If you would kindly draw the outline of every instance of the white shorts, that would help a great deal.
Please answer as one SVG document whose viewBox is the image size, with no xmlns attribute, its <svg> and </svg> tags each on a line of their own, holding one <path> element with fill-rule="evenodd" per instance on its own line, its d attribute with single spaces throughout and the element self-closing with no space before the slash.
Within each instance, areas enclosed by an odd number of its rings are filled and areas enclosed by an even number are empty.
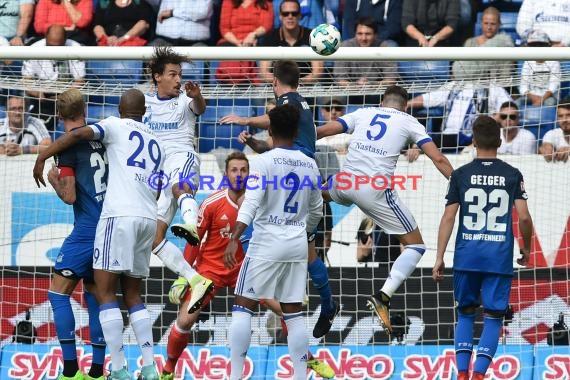
<svg viewBox="0 0 570 380">
<path fill-rule="evenodd" d="M 177 186 L 187 180 L 197 190 L 200 182 L 200 171 L 199 173 L 200 161 L 199 156 L 194 152 L 190 151 L 188 152 L 180 152 L 169 155 L 166 159 L 164 165 L 163 170 L 169 181 L 168 186 L 162 191 L 158 200 L 158 219 L 170 225 L 178 209 L 177 201 L 174 197 L 172 191 L 172 186 Z"/>
<path fill-rule="evenodd" d="M 278 262 L 263 260 L 246 256 L 242 264 L 238 277 L 234 293 L 241 296 L 254 300 L 271 299 L 275 299 L 283 303 L 302 303 L 306 291 L 307 277 L 307 262 Z"/>
<path fill-rule="evenodd" d="M 332 185 L 328 191 L 333 201 L 342 205 L 349 206 L 354 204 L 360 208 L 362 212 L 374 220 L 374 222 L 388 234 L 403 235 L 408 233 L 417 228 L 417 224 L 413 216 L 407 207 L 399 198 L 396 191 L 390 189 L 382 190 L 375 189 L 371 186 L 360 186 L 357 190 L 354 185 L 347 189 L 338 189 L 333 177 Z M 345 186 L 344 182 L 341 186 Z"/>
<path fill-rule="evenodd" d="M 152 245 L 156 231 L 156 221 L 152 219 L 141 217 L 113 217 L 109 218 L 101 218 L 97 226 L 94 246 L 93 263 L 93 268 L 110 272 L 119 273 L 124 273 L 130 277 L 144 278 L 149 276 L 149 268 Z"/>
</svg>

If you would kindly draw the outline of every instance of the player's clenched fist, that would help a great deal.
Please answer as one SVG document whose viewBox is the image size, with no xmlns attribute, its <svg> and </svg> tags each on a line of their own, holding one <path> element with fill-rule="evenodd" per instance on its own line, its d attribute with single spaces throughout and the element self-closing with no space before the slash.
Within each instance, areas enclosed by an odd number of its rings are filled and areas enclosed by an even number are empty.
<svg viewBox="0 0 570 380">
<path fill-rule="evenodd" d="M 169 299 L 171 303 L 178 305 L 180 304 L 182 299 L 187 292 L 189 283 L 184 277 L 180 277 L 174 281 L 170 289 L 169 294 Z"/>
</svg>

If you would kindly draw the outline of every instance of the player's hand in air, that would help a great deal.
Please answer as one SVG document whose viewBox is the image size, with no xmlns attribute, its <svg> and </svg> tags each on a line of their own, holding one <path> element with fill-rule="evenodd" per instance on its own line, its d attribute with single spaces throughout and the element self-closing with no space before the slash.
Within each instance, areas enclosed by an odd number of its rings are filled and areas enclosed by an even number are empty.
<svg viewBox="0 0 570 380">
<path fill-rule="evenodd" d="M 232 124 L 247 125 L 247 119 L 249 118 L 239 116 L 237 115 L 231 114 L 223 117 L 218 121 L 222 124 Z"/>
<path fill-rule="evenodd" d="M 528 249 L 521 249 L 520 251 L 521 257 L 517 259 L 517 264 L 518 264 L 525 267 L 529 264 L 530 258 L 530 250 Z"/>
<path fill-rule="evenodd" d="M 186 95 L 190 98 L 195 98 L 199 96 L 201 96 L 201 92 L 200 88 L 198 84 L 191 81 L 189 81 L 185 83 L 185 87 Z"/>
<path fill-rule="evenodd" d="M 441 282 L 439 281 L 443 280 L 444 274 L 445 264 L 443 260 L 444 259 L 437 258 L 433 268 L 432 271 L 432 278 L 437 282 Z"/>
<path fill-rule="evenodd" d="M 41 158 L 41 155 L 38 155 L 33 170 L 33 176 L 36 183 L 38 187 L 42 187 L 39 185 L 42 184 L 45 188 L 46 184 L 43 178 L 44 167 L 45 165 L 45 160 Z"/>
<path fill-rule="evenodd" d="M 252 134 L 246 131 L 242 131 L 239 135 L 238 137 L 238 141 L 242 144 L 247 144 L 247 141 L 252 138 Z"/>
<path fill-rule="evenodd" d="M 179 305 L 180 304 L 188 289 L 189 284 L 187 280 L 183 277 L 179 277 L 178 279 L 173 282 L 170 289 L 168 294 L 170 302 L 174 304 Z"/>
<path fill-rule="evenodd" d="M 225 250 L 224 255 L 224 264 L 226 268 L 233 268 L 237 263 L 235 255 L 238 247 L 238 243 L 236 240 L 230 239 L 230 240 Z"/>
</svg>

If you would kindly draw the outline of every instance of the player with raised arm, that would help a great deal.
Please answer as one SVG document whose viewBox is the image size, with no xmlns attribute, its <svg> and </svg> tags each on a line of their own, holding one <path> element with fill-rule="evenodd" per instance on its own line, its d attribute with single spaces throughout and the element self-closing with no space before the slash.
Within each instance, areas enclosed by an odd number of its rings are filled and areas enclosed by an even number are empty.
<svg viewBox="0 0 570 380">
<path fill-rule="evenodd" d="M 48 296 L 53 312 L 53 318 L 63 357 L 63 371 L 57 380 L 102 380 L 106 346 L 99 318 L 99 307 L 95 295 L 96 291 L 92 269 L 95 234 L 106 190 L 108 170 L 105 148 L 100 142 L 83 141 L 76 146 L 61 152 L 56 158 L 57 166 L 53 165 L 48 174 L 48 180 L 60 198 L 67 204 L 73 205 L 74 217 L 74 228 L 63 244 L 56 260 Z M 92 364 L 88 374 L 83 374 L 79 369 L 77 358 L 75 330 L 76 326 L 74 315 L 70 301 L 70 296 L 82 278 L 84 289 L 83 295 L 88 308 L 90 336 L 93 351 Z M 62 120 L 66 132 L 85 126 L 85 103 L 82 95 L 78 89 L 69 89 L 58 95 L 56 103 L 58 115 Z"/>
<path fill-rule="evenodd" d="M 200 247 L 187 245 L 184 254 L 188 263 L 194 264 L 196 270 L 214 281 L 214 289 L 204 301 L 202 307 L 206 305 L 215 295 L 219 289 L 226 287 L 235 288 L 237 278 L 244 256 L 250 235 L 243 233 L 240 240 L 246 245 L 239 244 L 236 256 L 236 265 L 230 269 L 224 266 L 223 254 L 236 223 L 238 213 L 245 191 L 245 185 L 242 181 L 246 179 L 249 174 L 249 164 L 246 156 L 241 152 L 234 152 L 226 157 L 224 175 L 228 182 L 229 188 L 213 193 L 201 204 L 199 211 L 197 230 L 202 243 Z M 198 310 L 190 314 L 179 312 L 168 338 L 167 353 L 167 361 L 160 376 L 161 380 L 174 380 L 176 364 L 181 354 L 187 346 L 191 329 L 202 311 Z M 181 277 L 173 283 L 169 292 L 169 300 L 176 305 L 182 303 L 181 310 L 186 310 L 190 298 L 187 279 Z M 334 371 L 327 365 L 314 358 L 309 354 L 308 367 L 314 370 L 323 377 L 328 378 L 334 376 Z"/>
<path fill-rule="evenodd" d="M 206 104 L 198 85 L 190 81 L 186 82 L 183 91 L 181 87 L 182 73 L 181 64 L 190 61 L 187 57 L 179 54 L 169 47 L 156 47 L 149 65 L 152 78 L 157 91 L 145 94 L 146 110 L 143 121 L 159 138 L 166 151 L 164 170 L 165 175 L 164 182 L 166 186 L 158 201 L 158 215 L 156 235 L 153 242 L 152 253 L 157 255 L 169 269 L 188 280 L 193 291 L 188 308 L 189 313 L 198 310 L 203 300 L 212 289 L 213 285 L 212 281 L 198 274 L 183 258 L 183 254 L 180 249 L 166 239 L 167 229 L 179 208 L 184 224 L 174 224 L 171 228 L 174 235 L 185 238 L 192 246 L 200 243 L 196 228 L 198 207 L 194 197 L 199 185 L 199 157 L 194 149 L 194 137 L 196 117 L 204 112 Z"/>
<path fill-rule="evenodd" d="M 334 176 L 323 192 L 324 201 L 331 201 L 347 206 L 355 204 L 382 229 L 387 233 L 396 235 L 403 246 L 402 252 L 393 263 L 388 277 L 379 292 L 369 297 L 367 304 L 377 315 L 381 324 L 387 333 L 392 333 L 389 313 L 390 299 L 400 286 L 413 272 L 426 249 L 422 236 L 412 215 L 389 184 L 385 184 L 383 180 L 375 181 L 375 177 L 382 176 L 391 182 L 401 150 L 408 146 L 409 142 L 414 143 L 430 158 L 438 170 L 448 179 L 452 171 L 452 166 L 427 134 L 424 127 L 412 116 L 405 113 L 408 95 L 404 88 L 397 86 L 390 86 L 386 90 L 380 107 L 366 107 L 345 115 L 334 121 L 330 121 L 317 129 L 318 138 L 345 132 L 352 134 L 347 156 L 341 172 L 350 176 L 344 178 L 342 184 Z"/>
<path fill-rule="evenodd" d="M 513 204 L 519 216 L 519 228 L 524 244 L 520 251 L 521 257 L 516 260 L 519 265 L 525 266 L 529 263 L 533 222 L 527 206 L 523 177 L 519 170 L 497 158 L 497 150 L 501 144 L 500 128 L 493 118 L 480 115 L 473 124 L 473 144 L 477 151 L 476 159 L 454 171 L 450 178 L 445 209 L 439 226 L 436 261 L 432 273 L 434 280 L 441 281 L 444 275 L 444 255 L 455 223 L 456 215 L 459 209 L 459 227 L 457 231 L 453 261 L 454 296 L 458 313 L 458 319 L 455 331 L 455 351 L 458 380 L 483 380 L 496 352 L 505 313 L 508 307 L 513 274 Z M 473 333 L 476 311 L 481 302 L 484 311 L 483 328 L 478 346 L 473 375 L 469 377 L 469 370 L 473 349 Z"/>
<path fill-rule="evenodd" d="M 44 185 L 43 172 L 45 162 L 48 158 L 69 148 L 83 140 L 98 140 L 106 147 L 109 164 L 108 184 L 100 218 L 96 230 L 93 257 L 94 280 L 97 285 L 97 297 L 100 307 L 99 316 L 104 336 L 111 355 L 111 373 L 109 379 L 132 379 L 127 369 L 123 347 L 123 320 L 116 295 L 120 281 L 124 302 L 128 309 L 130 323 L 142 354 L 141 378 L 145 380 L 159 380 L 154 362 L 152 326 L 150 315 L 143 302 L 140 294 L 142 279 L 149 275 L 149 266 L 152 243 L 156 232 L 157 203 L 157 190 L 148 184 L 161 172 L 165 153 L 158 139 L 142 121 L 145 110 L 145 97 L 139 90 L 130 89 L 121 96 L 119 107 L 120 118 L 109 117 L 93 125 L 75 129 L 61 137 L 38 156 L 34 169 L 35 183 Z"/>
<path fill-rule="evenodd" d="M 273 73 L 273 91 L 277 101 L 277 106 L 288 104 L 295 106 L 300 113 L 298 133 L 294 141 L 294 146 L 310 158 L 315 158 L 316 129 L 313 120 L 313 114 L 306 100 L 297 92 L 300 74 L 298 64 L 293 61 L 279 61 L 274 64 Z M 340 311 L 340 305 L 333 300 L 329 282 L 327 268 L 317 254 L 314 239 L 316 231 L 309 231 L 308 236 L 309 243 L 308 262 L 308 271 L 313 284 L 319 293 L 321 301 L 321 312 L 313 331 L 313 337 L 320 338 L 328 333 L 336 316 Z M 241 117 L 234 115 L 229 115 L 221 118 L 220 123 L 235 123 L 263 129 L 269 129 L 270 120 L 268 114 L 255 117 Z M 238 138 L 240 142 L 248 144 L 256 153 L 262 153 L 272 148 L 273 143 L 255 139 L 247 132 L 242 132 Z"/>
<path fill-rule="evenodd" d="M 236 265 L 236 253 L 242 233 L 253 222 L 253 234 L 236 285 L 229 336 L 231 356 L 231 379 L 240 379 L 251 336 L 251 316 L 261 299 L 277 299 L 280 303 L 288 329 L 288 342 L 289 354 L 293 364 L 295 379 L 306 379 L 308 340 L 302 313 L 302 305 L 306 284 L 308 247 L 306 233 L 315 229 L 322 215 L 322 198 L 318 188 L 319 171 L 314 160 L 294 148 L 294 139 L 298 129 L 299 110 L 290 104 L 277 107 L 269 112 L 270 123 L 269 132 L 272 137 L 275 148 L 254 158 L 251 163 L 251 175 L 248 181 L 244 201 L 239 211 L 236 225 L 224 255 L 224 264 L 230 268 Z M 266 180 L 276 178 L 288 186 L 273 186 Z"/>
</svg>

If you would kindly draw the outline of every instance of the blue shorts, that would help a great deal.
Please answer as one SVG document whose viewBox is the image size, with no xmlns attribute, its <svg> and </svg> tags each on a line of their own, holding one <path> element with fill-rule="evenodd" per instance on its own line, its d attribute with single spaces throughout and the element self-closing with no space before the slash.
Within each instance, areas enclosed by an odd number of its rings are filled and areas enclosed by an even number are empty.
<svg viewBox="0 0 570 380">
<path fill-rule="evenodd" d="M 55 272 L 64 277 L 72 279 L 82 279 L 88 283 L 93 283 L 93 258 L 95 231 L 94 229 L 92 234 L 83 232 L 79 233 L 74 229 L 64 242 L 57 257 L 55 265 Z"/>
<path fill-rule="evenodd" d="M 482 305 L 485 311 L 489 311 L 504 312 L 508 307 L 512 281 L 512 277 L 498 274 L 454 270 L 453 276 L 454 288 L 454 297 L 456 301 L 458 309 L 470 306 L 477 306 Z"/>
</svg>

